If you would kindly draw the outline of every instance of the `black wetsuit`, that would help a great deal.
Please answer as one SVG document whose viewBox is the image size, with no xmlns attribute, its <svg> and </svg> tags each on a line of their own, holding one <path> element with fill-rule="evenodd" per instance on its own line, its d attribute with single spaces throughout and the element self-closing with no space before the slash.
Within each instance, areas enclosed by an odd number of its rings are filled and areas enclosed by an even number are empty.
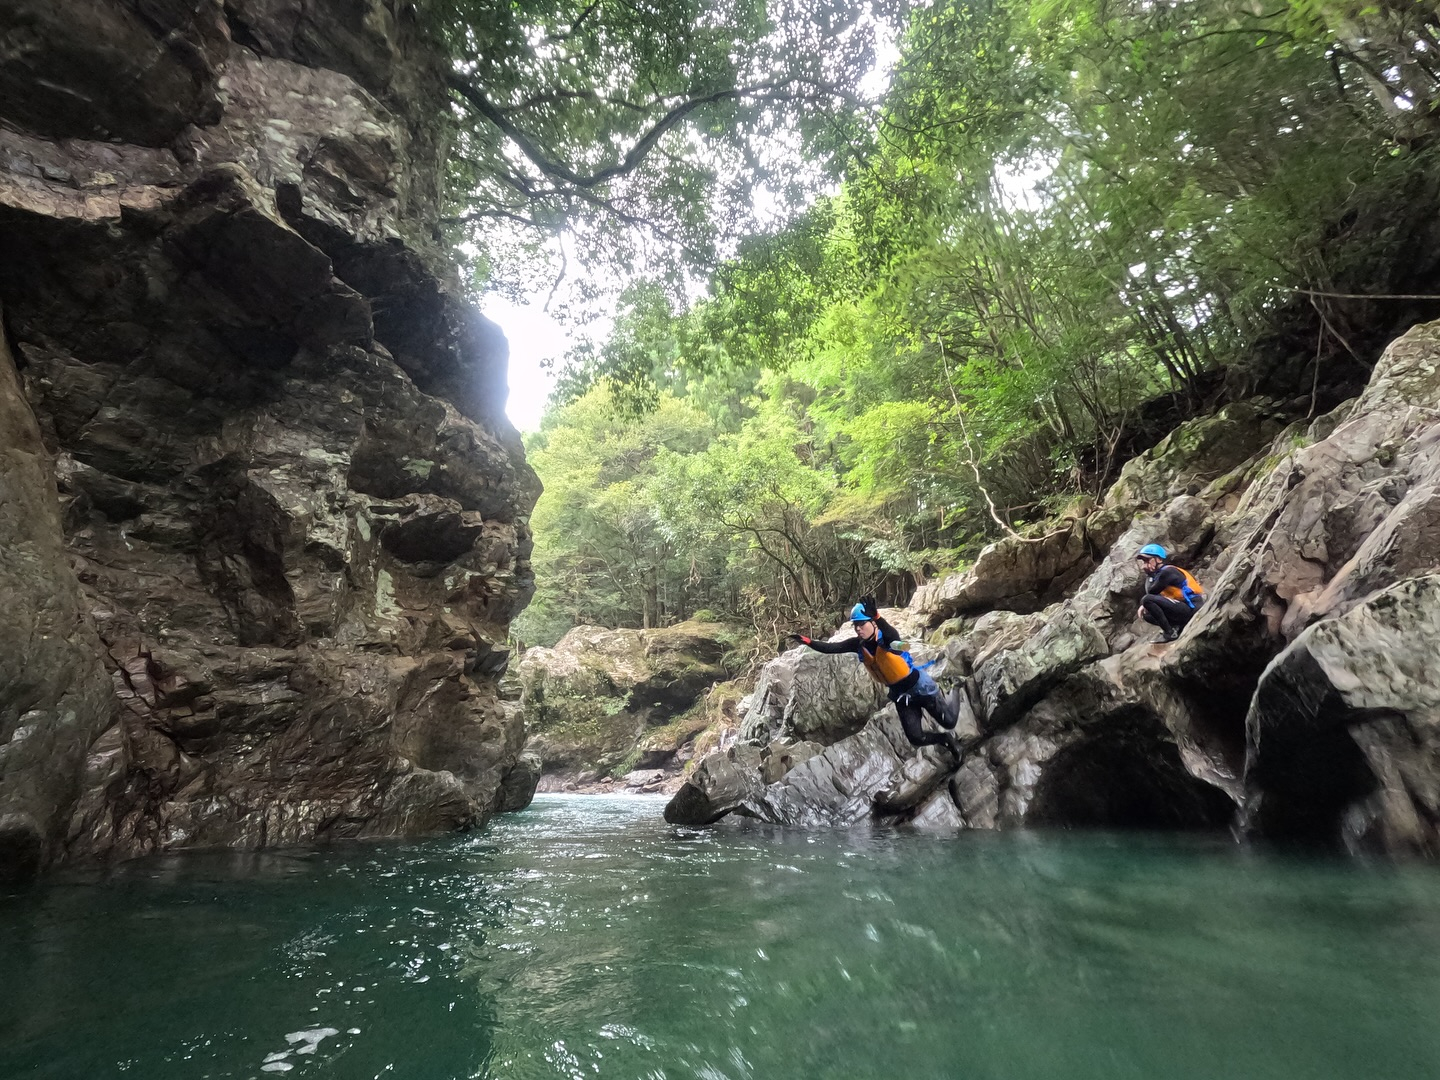
<svg viewBox="0 0 1440 1080">
<path fill-rule="evenodd" d="M 1140 601 L 1144 620 L 1157 626 L 1168 635 L 1177 634 L 1193 617 L 1195 610 L 1187 602 L 1160 595 L 1164 589 L 1171 588 L 1183 591 L 1188 583 L 1184 573 L 1174 566 L 1165 565 L 1147 578 L 1146 592 Z"/>
<path fill-rule="evenodd" d="M 952 732 L 957 723 L 958 715 L 948 708 L 933 680 L 912 666 L 909 674 L 886 688 L 889 699 L 896 705 L 897 713 L 907 739 L 913 746 L 940 745 L 955 745 Z M 862 652 L 874 655 L 875 647 L 857 635 L 852 638 L 829 642 L 801 638 L 803 644 L 818 652 L 829 654 L 853 653 L 859 656 Z M 886 620 L 877 617 L 874 621 L 877 629 L 876 641 L 886 646 L 904 640 Z M 944 730 L 940 732 L 926 731 L 923 726 L 922 709 L 930 714 Z"/>
</svg>

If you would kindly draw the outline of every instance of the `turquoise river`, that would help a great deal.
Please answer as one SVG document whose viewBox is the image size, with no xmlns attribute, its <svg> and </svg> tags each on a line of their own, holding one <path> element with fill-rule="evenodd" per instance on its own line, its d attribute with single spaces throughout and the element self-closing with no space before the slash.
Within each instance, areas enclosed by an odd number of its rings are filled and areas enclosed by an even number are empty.
<svg viewBox="0 0 1440 1080">
<path fill-rule="evenodd" d="M 903 831 L 804 833 L 733 826 L 701 831 L 666 826 L 659 798 L 548 796 L 478 833 L 423 842 L 256 854 L 194 854 L 136 861 L 101 873 L 68 871 L 37 888 L 0 896 L 0 1079 L 300 1077 L 419 1080 L 481 1077 L 744 1080 L 804 1078 L 1207 1080 L 1440 1077 L 1440 872 L 1431 867 L 1241 849 L 1225 837 L 1019 832 L 938 837 Z"/>
</svg>

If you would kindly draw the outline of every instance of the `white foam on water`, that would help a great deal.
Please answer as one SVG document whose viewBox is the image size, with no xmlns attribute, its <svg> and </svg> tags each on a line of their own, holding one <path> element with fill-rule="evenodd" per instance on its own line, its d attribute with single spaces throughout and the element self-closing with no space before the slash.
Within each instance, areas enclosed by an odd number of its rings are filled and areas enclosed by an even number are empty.
<svg viewBox="0 0 1440 1080">
<path fill-rule="evenodd" d="M 326 1038 L 340 1034 L 337 1028 L 323 1027 L 288 1033 L 284 1037 L 291 1046 L 303 1042 L 312 1047 L 317 1045 Z"/>
</svg>

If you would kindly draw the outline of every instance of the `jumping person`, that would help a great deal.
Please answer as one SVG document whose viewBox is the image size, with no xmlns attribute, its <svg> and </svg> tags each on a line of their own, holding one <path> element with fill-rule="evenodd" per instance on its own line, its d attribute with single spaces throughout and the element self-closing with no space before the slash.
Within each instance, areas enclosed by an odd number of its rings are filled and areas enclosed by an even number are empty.
<svg viewBox="0 0 1440 1080">
<path fill-rule="evenodd" d="M 1157 642 L 1171 642 L 1177 639 L 1180 631 L 1190 620 L 1205 598 L 1204 589 L 1188 571 L 1168 563 L 1168 554 L 1165 548 L 1157 544 L 1147 544 L 1135 556 L 1146 578 L 1146 589 L 1138 611 L 1140 617 L 1161 629 L 1162 635 Z"/>
<path fill-rule="evenodd" d="M 790 634 L 790 638 L 818 652 L 829 654 L 855 653 L 875 680 L 886 687 L 889 699 L 894 703 L 906 737 L 913 746 L 944 745 L 959 761 L 962 747 L 953 733 L 958 717 L 958 710 L 954 702 L 942 698 L 938 687 L 928 673 L 912 664 L 904 653 L 900 635 L 888 622 L 879 616 L 873 599 L 867 598 L 854 606 L 849 615 L 857 636 L 833 642 L 817 641 L 801 634 Z M 922 709 L 930 713 L 944 730 L 940 732 L 926 731 L 923 726 Z"/>
</svg>

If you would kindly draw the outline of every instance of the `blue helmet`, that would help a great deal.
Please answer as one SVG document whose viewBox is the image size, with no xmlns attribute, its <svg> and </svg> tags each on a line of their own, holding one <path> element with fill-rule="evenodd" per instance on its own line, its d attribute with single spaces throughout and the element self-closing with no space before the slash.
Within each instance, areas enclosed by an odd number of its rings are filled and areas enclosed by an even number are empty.
<svg viewBox="0 0 1440 1080">
<path fill-rule="evenodd" d="M 1157 557 L 1163 560 L 1168 559 L 1168 552 L 1162 545 L 1153 544 L 1148 544 L 1141 548 L 1136 558 L 1150 556 Z"/>
<path fill-rule="evenodd" d="M 866 611 L 863 603 L 856 603 L 851 610 L 849 618 L 853 622 L 860 622 L 873 621 L 871 616 Z"/>
</svg>

